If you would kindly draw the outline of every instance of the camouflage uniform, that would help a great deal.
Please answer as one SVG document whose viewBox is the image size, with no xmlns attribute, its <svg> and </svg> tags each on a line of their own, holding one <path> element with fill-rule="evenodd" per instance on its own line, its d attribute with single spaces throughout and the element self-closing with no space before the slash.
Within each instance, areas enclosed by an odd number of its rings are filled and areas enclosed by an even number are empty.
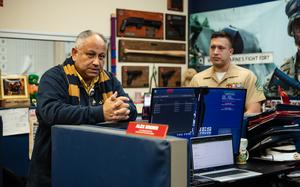
<svg viewBox="0 0 300 187">
<path fill-rule="evenodd" d="M 285 12 L 289 19 L 287 30 L 289 36 L 294 37 L 296 45 L 299 47 L 300 43 L 298 43 L 299 39 L 299 35 L 295 33 L 295 29 L 299 28 L 300 10 L 300 1 L 298 0 L 291 0 L 287 3 L 286 7 Z M 281 65 L 280 69 L 294 79 L 299 82 L 300 78 L 300 62 L 299 55 L 300 57 L 299 48 L 297 53 L 292 57 L 287 60 Z"/>
<path fill-rule="evenodd" d="M 300 62 L 296 62 L 296 57 L 298 55 L 296 55 L 294 56 L 293 56 L 284 61 L 284 62 L 280 67 L 281 70 L 292 78 L 299 82 L 300 78 Z M 267 98 L 268 97 L 279 97 L 277 85 L 270 85 L 270 80 L 272 75 L 269 75 L 266 82 L 264 86 L 264 92 Z M 300 92 L 295 89 L 290 88 L 290 89 L 285 90 L 286 93 L 291 97 L 291 96 L 294 97 L 299 96 Z"/>
<path fill-rule="evenodd" d="M 281 66 L 280 69 L 287 74 L 292 78 L 299 82 L 300 78 L 300 62 L 297 57 L 297 53 L 295 56 L 293 56 L 285 61 Z M 286 91 L 287 94 L 291 96 L 299 96 L 300 92 L 300 90 L 290 89 Z"/>
<path fill-rule="evenodd" d="M 296 61 L 297 57 L 296 57 L 297 55 L 294 56 L 288 59 L 281 65 L 280 69 L 287 74 L 292 78 L 299 82 L 300 78 L 300 63 L 298 59 L 298 62 Z"/>
</svg>

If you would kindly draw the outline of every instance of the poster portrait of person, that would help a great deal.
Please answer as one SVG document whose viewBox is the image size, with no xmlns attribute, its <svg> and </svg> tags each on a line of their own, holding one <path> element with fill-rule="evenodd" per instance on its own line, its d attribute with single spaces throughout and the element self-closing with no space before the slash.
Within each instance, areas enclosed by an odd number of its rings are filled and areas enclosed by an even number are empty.
<svg viewBox="0 0 300 187">
<path fill-rule="evenodd" d="M 259 88 L 264 90 L 266 97 L 271 96 L 279 97 L 277 90 L 274 93 L 268 84 L 273 73 L 276 67 L 284 72 L 295 77 L 300 75 L 297 69 L 299 69 L 299 63 L 288 63 L 292 61 L 296 62 L 295 48 L 295 43 L 300 42 L 300 34 L 298 42 L 295 34 L 296 22 L 297 18 L 300 18 L 300 7 L 297 0 L 292 0 L 288 1 L 274 1 L 245 6 L 205 12 L 194 13 L 190 15 L 190 32 L 189 38 L 190 42 L 189 51 L 189 67 L 196 69 L 198 71 L 202 71 L 211 65 L 207 56 L 210 38 L 212 32 L 222 30 L 232 35 L 234 52 L 231 58 L 232 63 L 249 69 L 257 75 Z M 286 31 L 287 25 L 289 32 Z M 285 60 L 289 57 L 288 61 Z"/>
<path fill-rule="evenodd" d="M 281 71 L 286 74 L 293 79 L 285 79 L 279 82 L 274 81 L 275 71 L 271 77 L 269 76 L 264 87 L 265 91 L 269 97 L 278 97 L 278 86 L 282 87 L 287 94 L 292 98 L 300 100 L 300 91 L 298 87 L 300 79 L 300 1 L 296 0 L 291 0 L 287 2 L 285 9 L 285 13 L 289 20 L 287 26 L 287 34 L 294 39 L 294 42 L 296 47 L 295 54 L 294 54 L 283 61 L 283 63 L 280 67 Z M 279 70 L 276 71 L 279 72 Z"/>
</svg>

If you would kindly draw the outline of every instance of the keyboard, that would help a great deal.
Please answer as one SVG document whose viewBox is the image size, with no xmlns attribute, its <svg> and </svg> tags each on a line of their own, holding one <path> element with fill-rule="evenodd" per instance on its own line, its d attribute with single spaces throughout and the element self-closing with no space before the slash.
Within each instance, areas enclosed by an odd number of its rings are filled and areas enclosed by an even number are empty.
<svg viewBox="0 0 300 187">
<path fill-rule="evenodd" d="M 203 176 L 212 178 L 225 176 L 238 174 L 247 173 L 247 171 L 239 170 L 229 170 L 231 171 L 226 171 L 222 172 L 214 173 L 202 175 Z"/>
<path fill-rule="evenodd" d="M 202 185 L 216 184 L 216 181 L 214 181 L 210 179 L 200 176 L 197 176 L 195 175 L 192 180 L 190 184 L 191 187 L 204 186 Z"/>
</svg>

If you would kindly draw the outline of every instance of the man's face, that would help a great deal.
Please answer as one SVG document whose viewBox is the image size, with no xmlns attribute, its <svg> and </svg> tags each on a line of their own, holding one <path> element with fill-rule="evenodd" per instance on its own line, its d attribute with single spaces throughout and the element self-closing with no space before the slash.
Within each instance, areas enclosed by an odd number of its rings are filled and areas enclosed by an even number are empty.
<svg viewBox="0 0 300 187">
<path fill-rule="evenodd" d="M 95 77 L 99 76 L 99 73 L 103 70 L 104 62 L 105 64 L 106 51 L 106 47 L 105 43 L 100 36 L 96 35 L 92 35 L 84 40 L 78 48 L 73 48 L 72 51 L 72 57 L 75 62 L 75 67 L 78 72 L 87 83 L 90 83 Z"/>
<path fill-rule="evenodd" d="M 231 56 L 233 52 L 233 48 L 232 48 L 230 43 L 228 39 L 227 38 L 219 37 L 217 38 L 215 38 L 211 39 L 210 48 L 210 60 L 215 67 L 218 68 L 222 68 L 227 66 L 230 62 L 230 56 Z"/>
<path fill-rule="evenodd" d="M 299 48 L 300 46 L 300 20 L 299 18 L 295 20 L 292 25 L 293 32 L 295 41 L 295 43 Z"/>
</svg>

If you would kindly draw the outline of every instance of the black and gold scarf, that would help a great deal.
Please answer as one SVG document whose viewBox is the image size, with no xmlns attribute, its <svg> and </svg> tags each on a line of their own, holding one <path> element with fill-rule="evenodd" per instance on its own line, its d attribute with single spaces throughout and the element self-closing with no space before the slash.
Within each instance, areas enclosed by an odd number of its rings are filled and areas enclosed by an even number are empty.
<svg viewBox="0 0 300 187">
<path fill-rule="evenodd" d="M 71 97 L 77 100 L 76 104 L 79 104 L 80 100 L 80 92 L 79 88 L 80 80 L 77 74 L 77 71 L 74 64 L 75 62 L 71 59 L 73 58 L 68 58 L 63 64 L 63 69 L 66 75 L 68 82 L 68 92 Z M 100 92 L 102 98 L 98 102 L 102 103 L 113 94 L 112 87 L 109 83 L 111 80 L 111 78 L 107 72 L 103 70 L 103 71 L 100 72 L 98 81 L 96 82 L 94 87 L 98 89 L 99 89 L 99 94 Z"/>
</svg>

